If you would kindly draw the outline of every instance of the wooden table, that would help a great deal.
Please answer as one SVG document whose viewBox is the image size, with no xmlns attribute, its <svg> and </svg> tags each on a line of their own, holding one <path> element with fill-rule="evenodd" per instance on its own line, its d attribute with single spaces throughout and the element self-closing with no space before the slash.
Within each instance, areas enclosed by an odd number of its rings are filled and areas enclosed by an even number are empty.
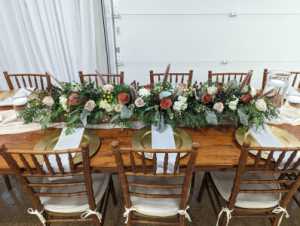
<svg viewBox="0 0 300 226">
<path fill-rule="evenodd" d="M 231 127 L 210 127 L 212 128 L 192 129 L 184 129 L 191 135 L 193 142 L 198 142 L 200 145 L 199 153 L 196 162 L 196 168 L 199 170 L 209 170 L 229 168 L 233 168 L 238 165 L 240 149 L 234 138 L 235 129 Z M 137 130 L 127 129 L 115 129 L 103 130 L 93 130 L 102 140 L 102 144 L 99 151 L 91 158 L 91 166 L 94 171 L 109 172 L 116 172 L 116 165 L 113 154 L 111 151 L 110 145 L 113 140 L 119 140 L 121 145 L 121 146 L 130 147 L 133 133 Z M 8 149 L 32 149 L 37 142 L 43 137 L 48 135 L 55 129 L 46 129 L 48 130 L 11 135 L 4 135 L 0 136 L 0 144 L 5 144 Z M 280 127 L 286 129 L 300 140 L 300 126 L 281 125 Z M 12 173 L 3 159 L 0 156 L 0 173 L 4 174 L 8 174 Z"/>
</svg>

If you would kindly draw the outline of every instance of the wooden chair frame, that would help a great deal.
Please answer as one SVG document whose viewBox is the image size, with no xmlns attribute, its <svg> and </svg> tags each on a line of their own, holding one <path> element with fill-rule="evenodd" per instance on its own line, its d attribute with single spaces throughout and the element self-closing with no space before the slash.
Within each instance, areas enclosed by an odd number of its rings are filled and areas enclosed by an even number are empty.
<svg viewBox="0 0 300 226">
<path fill-rule="evenodd" d="M 171 83 L 174 83 L 175 81 L 175 84 L 181 83 L 185 83 L 186 80 L 188 82 L 186 83 L 189 87 L 192 83 L 193 75 L 193 70 L 191 70 L 187 73 L 173 73 L 167 72 L 168 77 L 168 81 Z M 154 73 L 154 72 L 152 69 L 150 72 L 150 84 L 152 88 L 156 82 L 162 82 L 166 74 L 167 73 Z"/>
<path fill-rule="evenodd" d="M 185 209 L 188 203 L 190 188 L 192 181 L 194 166 L 199 145 L 194 143 L 192 149 L 172 149 L 168 150 L 164 149 L 144 149 L 140 150 L 129 148 L 119 148 L 119 142 L 115 141 L 112 144 L 112 149 L 114 153 L 118 169 L 118 173 L 123 195 L 125 207 L 129 209 L 132 205 L 130 197 L 132 195 L 144 198 L 180 198 L 180 208 Z M 184 216 L 178 216 L 176 222 L 157 221 L 145 216 L 132 212 L 129 215 L 127 226 L 130 226 L 136 224 L 166 225 L 173 226 L 177 225 L 180 226 L 185 226 L 186 224 Z M 160 183 L 150 184 L 146 182 L 128 182 L 128 176 L 137 176 L 157 178 L 170 178 L 183 177 L 184 179 L 183 184 L 164 184 Z M 153 194 L 138 192 L 140 193 L 132 192 L 130 191 L 130 187 L 137 187 L 149 189 L 172 189 L 181 188 L 181 194 Z M 167 173 L 169 153 L 176 154 L 176 159 L 174 167 L 174 173 Z M 158 174 L 156 171 L 157 167 L 157 154 L 165 154 L 164 157 L 163 172 Z M 187 166 L 184 168 L 180 166 L 180 156 L 183 152 L 188 155 L 184 158 L 189 158 Z M 153 160 L 150 160 L 145 157 L 147 152 L 153 154 Z M 160 220 L 164 220 L 161 217 Z"/>
<path fill-rule="evenodd" d="M 6 71 L 3 72 L 3 73 L 6 80 L 8 86 L 10 90 L 14 90 L 16 88 L 18 89 L 23 87 L 25 88 L 34 87 L 37 89 L 50 91 L 52 87 L 51 80 L 51 76 L 47 72 L 44 74 L 23 73 L 17 74 L 10 74 Z M 18 87 L 14 87 L 13 82 L 14 80 L 17 86 Z M 46 84 L 44 84 L 44 79 L 45 81 Z"/>
<path fill-rule="evenodd" d="M 3 145 L 0 149 L 0 153 L 10 167 L 15 173 L 21 184 L 24 190 L 30 198 L 34 209 L 41 211 L 44 209 L 39 197 L 82 197 L 86 196 L 88 199 L 89 208 L 92 210 L 98 210 L 103 213 L 102 224 L 95 215 L 89 218 L 83 219 L 80 217 L 80 213 L 76 214 L 65 214 L 47 211 L 45 210 L 43 214 L 46 220 L 46 225 L 48 226 L 52 223 L 71 222 L 80 222 L 87 221 L 93 223 L 94 225 L 101 226 L 104 221 L 110 192 L 113 190 L 112 195 L 115 196 L 112 179 L 110 176 L 109 185 L 99 205 L 96 205 L 94 195 L 91 173 L 88 147 L 76 149 L 61 151 L 58 153 L 54 151 L 47 151 L 40 152 L 28 150 L 22 150 L 10 151 Z M 81 181 L 78 179 L 74 180 L 68 178 L 62 182 L 49 182 L 42 180 L 49 177 L 60 178 L 69 177 L 72 176 L 82 177 Z M 70 171 L 66 171 L 63 166 L 61 161 L 60 154 L 67 154 L 70 167 Z M 64 192 L 63 188 L 70 187 L 83 186 L 85 189 L 81 191 L 71 192 Z M 76 165 L 73 160 L 72 154 L 81 155 L 83 161 L 81 165 Z M 57 165 L 59 170 L 54 170 L 50 163 L 49 158 L 50 155 L 55 156 Z M 62 192 L 42 192 L 43 187 L 45 189 L 53 188 L 62 190 Z M 29 178 L 39 178 L 41 182 L 31 182 Z M 43 167 L 39 161 L 39 159 L 43 159 L 47 172 Z M 113 196 L 114 202 L 116 200 Z"/>
<path fill-rule="evenodd" d="M 248 85 L 250 84 L 253 72 L 251 69 L 250 71 L 246 72 L 221 72 L 215 73 L 211 71 L 208 71 L 208 81 L 210 85 L 213 82 L 221 83 L 222 84 L 227 83 L 233 80 L 239 82 L 240 84 L 244 82 L 245 80 L 246 84 L 244 85 Z"/>
<path fill-rule="evenodd" d="M 259 147 L 255 147 L 243 146 L 235 178 L 234 183 L 229 201 L 224 200 L 220 194 L 212 178 L 209 173 L 205 173 L 198 197 L 198 201 L 201 201 L 204 190 L 206 187 L 214 210 L 216 215 L 221 208 L 224 202 L 228 209 L 233 210 L 232 217 L 265 217 L 269 219 L 273 226 L 277 225 L 281 215 L 272 213 L 273 208 L 262 209 L 242 208 L 235 207 L 237 196 L 242 193 L 249 193 L 254 195 L 258 193 L 279 193 L 284 194 L 281 199 L 279 205 L 286 209 L 288 205 L 299 188 L 300 186 L 300 176 L 298 167 L 300 166 L 300 159 L 296 160 L 297 153 L 300 153 L 300 148 L 281 148 Z M 241 184 L 269 184 L 280 185 L 280 188 L 276 189 L 268 189 L 264 190 L 254 189 L 241 189 Z M 251 179 L 245 179 L 241 177 L 247 173 L 259 173 L 259 175 L 281 175 L 276 179 Z M 275 152 L 280 152 L 278 160 L 274 161 L 273 156 Z M 294 178 L 287 178 L 286 175 L 294 172 L 297 176 Z M 292 152 L 285 163 L 282 163 L 288 152 Z M 225 217 L 221 220 L 222 226 L 226 225 Z M 263 153 L 268 153 L 267 158 L 263 159 L 262 158 Z M 257 151 L 256 155 L 251 154 L 252 151 Z M 250 160 L 252 163 L 248 164 Z"/>
<path fill-rule="evenodd" d="M 124 84 L 124 72 L 120 72 L 119 74 L 101 74 L 101 76 L 98 74 L 85 74 L 81 71 L 79 71 L 79 75 L 81 84 L 85 83 L 86 82 L 90 83 L 94 82 L 96 86 L 97 87 L 101 86 L 104 84 L 99 84 L 99 80 L 100 82 L 103 78 L 105 80 L 101 83 L 110 84 Z M 102 75 L 102 79 L 101 77 Z"/>
<path fill-rule="evenodd" d="M 291 86 L 297 89 L 299 89 L 300 87 L 300 80 L 298 79 L 298 75 L 300 78 L 300 72 L 292 71 L 290 72 L 293 77 Z M 269 71 L 268 69 L 264 69 L 263 76 L 262 87 L 262 91 L 264 90 L 267 84 L 268 77 Z M 297 83 L 298 80 L 298 85 Z"/>
</svg>

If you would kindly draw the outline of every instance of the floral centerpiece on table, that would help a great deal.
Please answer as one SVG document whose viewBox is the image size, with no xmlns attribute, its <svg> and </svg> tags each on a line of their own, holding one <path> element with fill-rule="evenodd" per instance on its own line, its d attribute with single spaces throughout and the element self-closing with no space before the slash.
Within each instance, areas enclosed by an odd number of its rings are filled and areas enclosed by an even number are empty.
<svg viewBox="0 0 300 226">
<path fill-rule="evenodd" d="M 34 122 L 38 122 L 44 127 L 48 127 L 51 123 L 60 122 L 65 122 L 69 133 L 73 128 L 85 126 L 88 124 L 96 124 L 113 121 L 116 125 L 122 123 L 127 124 L 132 115 L 134 104 L 133 105 L 134 98 L 130 86 L 124 85 L 115 85 L 107 84 L 102 87 L 97 88 L 92 84 L 61 83 L 61 88 L 55 87 L 51 90 L 51 94 L 43 92 L 41 93 L 35 93 L 28 103 L 26 108 L 19 115 L 24 119 L 25 123 Z"/>
</svg>

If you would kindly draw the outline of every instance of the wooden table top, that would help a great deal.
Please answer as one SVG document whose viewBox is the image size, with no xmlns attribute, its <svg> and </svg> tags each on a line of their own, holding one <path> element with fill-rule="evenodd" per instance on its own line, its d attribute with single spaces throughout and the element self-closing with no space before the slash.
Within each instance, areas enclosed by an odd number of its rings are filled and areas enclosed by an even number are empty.
<svg viewBox="0 0 300 226">
<path fill-rule="evenodd" d="M 199 153 L 196 162 L 197 169 L 202 169 L 209 170 L 225 168 L 233 168 L 238 165 L 240 150 L 239 146 L 236 142 L 234 136 L 235 129 L 231 127 L 209 127 L 211 128 L 191 129 L 185 129 L 185 131 L 191 135 L 193 142 L 198 142 L 200 145 Z M 91 158 L 91 166 L 94 171 L 101 171 L 116 172 L 116 165 L 113 154 L 111 151 L 110 145 L 113 140 L 119 140 L 122 147 L 131 147 L 132 134 L 137 130 L 127 129 L 111 129 L 107 130 L 101 129 L 97 130 L 93 130 L 102 140 L 102 144 L 99 151 Z M 47 130 L 11 135 L 0 135 L 0 144 L 5 144 L 8 149 L 32 149 L 37 142 L 42 138 L 52 133 L 55 129 L 47 129 Z M 283 125 L 279 127 L 287 130 L 299 139 L 300 139 L 300 126 L 295 126 Z M 0 172 L 5 173 L 12 173 L 5 162 L 0 156 Z"/>
</svg>

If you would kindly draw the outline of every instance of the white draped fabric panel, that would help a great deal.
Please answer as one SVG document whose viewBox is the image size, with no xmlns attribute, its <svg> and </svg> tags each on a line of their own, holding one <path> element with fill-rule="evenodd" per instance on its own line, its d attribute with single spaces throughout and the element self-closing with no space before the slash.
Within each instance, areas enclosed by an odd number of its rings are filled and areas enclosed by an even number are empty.
<svg viewBox="0 0 300 226">
<path fill-rule="evenodd" d="M 1 74 L 0 85 L 0 89 L 7 89 L 5 81 L 3 77 L 2 72 L 6 70 L 10 72 L 20 72 L 43 73 L 46 71 L 52 74 L 58 79 L 64 81 L 78 81 L 78 71 L 81 70 L 93 73 L 96 69 L 103 72 L 107 72 L 107 60 L 105 48 L 105 38 L 103 24 L 101 0 L 0 0 L 0 70 Z"/>
</svg>

